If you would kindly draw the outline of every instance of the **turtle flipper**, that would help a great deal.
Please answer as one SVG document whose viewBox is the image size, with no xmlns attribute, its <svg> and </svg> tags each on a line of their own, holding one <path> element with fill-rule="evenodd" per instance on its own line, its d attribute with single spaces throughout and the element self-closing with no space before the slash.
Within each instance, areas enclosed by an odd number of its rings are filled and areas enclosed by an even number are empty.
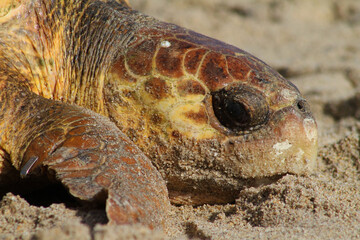
<svg viewBox="0 0 360 240">
<path fill-rule="evenodd" d="M 110 223 L 123 224 L 140 222 L 152 227 L 159 227 L 164 221 L 164 215 L 170 207 L 165 183 L 147 157 L 112 123 L 105 118 L 91 111 L 75 106 L 46 99 L 32 93 L 18 83 L 10 81 L 0 81 L 0 136 L 0 146 L 9 154 L 12 164 L 24 176 L 41 171 L 53 176 L 67 187 L 72 195 L 82 200 L 89 201 L 101 201 L 107 197 L 106 210 Z"/>
</svg>

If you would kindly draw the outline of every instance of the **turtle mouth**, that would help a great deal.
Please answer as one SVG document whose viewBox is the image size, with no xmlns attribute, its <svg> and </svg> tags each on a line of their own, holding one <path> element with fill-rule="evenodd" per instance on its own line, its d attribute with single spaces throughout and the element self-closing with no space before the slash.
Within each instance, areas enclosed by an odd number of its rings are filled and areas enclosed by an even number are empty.
<svg viewBox="0 0 360 240">
<path fill-rule="evenodd" d="M 244 152 L 244 148 L 251 153 L 247 155 L 244 153 L 242 157 L 238 157 L 238 161 L 242 162 L 241 174 L 244 176 L 256 178 L 288 173 L 295 174 L 307 174 L 313 172 L 316 167 L 317 147 L 317 126 L 315 121 L 310 112 L 303 108 L 298 107 L 298 100 L 292 106 L 288 106 L 273 113 L 269 119 L 267 124 L 257 131 L 250 134 L 246 138 L 239 136 L 231 137 L 235 143 L 235 151 L 239 151 Z"/>
</svg>

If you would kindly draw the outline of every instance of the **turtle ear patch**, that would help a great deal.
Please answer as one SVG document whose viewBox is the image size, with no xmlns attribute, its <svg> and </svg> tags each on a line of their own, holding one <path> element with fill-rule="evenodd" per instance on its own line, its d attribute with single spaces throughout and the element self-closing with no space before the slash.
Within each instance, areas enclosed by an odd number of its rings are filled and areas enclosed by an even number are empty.
<svg viewBox="0 0 360 240">
<path fill-rule="evenodd" d="M 221 129 L 225 128 L 227 133 L 233 135 L 240 135 L 257 129 L 266 123 L 269 118 L 269 106 L 264 96 L 256 90 L 247 86 L 241 85 L 221 89 L 221 90 L 212 93 L 212 108 L 214 116 L 218 123 L 213 125 L 217 126 L 221 125 Z"/>
</svg>

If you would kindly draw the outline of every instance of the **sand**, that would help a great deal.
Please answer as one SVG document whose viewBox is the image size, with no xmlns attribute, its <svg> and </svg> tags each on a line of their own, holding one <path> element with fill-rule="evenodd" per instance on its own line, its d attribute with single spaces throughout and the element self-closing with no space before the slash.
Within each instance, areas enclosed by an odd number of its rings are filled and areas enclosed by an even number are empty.
<svg viewBox="0 0 360 240">
<path fill-rule="evenodd" d="M 0 239 L 190 239 L 360 239 L 360 150 L 359 146 L 360 116 L 360 1 L 354 0 L 289 0 L 285 1 L 269 0 L 133 0 L 133 7 L 160 19 L 178 24 L 235 45 L 253 54 L 266 62 L 296 84 L 309 101 L 319 127 L 319 144 L 318 169 L 312 176 L 298 176 L 286 175 L 275 183 L 257 188 L 249 188 L 240 192 L 236 203 L 225 205 L 205 205 L 197 207 L 185 206 L 172 206 L 167 232 L 153 231 L 141 226 L 108 226 L 99 224 L 104 219 L 104 212 L 87 212 L 81 209 L 66 207 L 63 203 L 52 204 L 46 208 L 29 204 L 25 199 L 9 193 L 0 201 Z"/>
</svg>

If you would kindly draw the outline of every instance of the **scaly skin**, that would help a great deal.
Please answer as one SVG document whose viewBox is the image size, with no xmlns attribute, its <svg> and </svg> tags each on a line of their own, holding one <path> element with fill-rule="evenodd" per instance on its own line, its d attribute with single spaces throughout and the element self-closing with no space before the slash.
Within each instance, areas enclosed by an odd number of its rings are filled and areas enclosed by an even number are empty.
<svg viewBox="0 0 360 240">
<path fill-rule="evenodd" d="M 23 177 L 30 173 L 41 175 L 45 174 L 49 176 L 49 181 L 53 181 L 54 177 L 62 182 L 73 196 L 85 201 L 106 202 L 106 210 L 110 223 L 124 224 L 140 222 L 152 227 L 157 227 L 165 225 L 164 212 L 168 211 L 169 205 L 168 195 L 165 183 L 148 158 L 112 123 L 102 116 L 83 108 L 49 100 L 36 95 L 18 83 L 8 71 L 5 78 L 0 76 L 0 108 L 3 117 L 0 126 L 1 146 L 9 155 L 12 163 Z M 1 184 L 11 184 L 3 178 Z"/>
<path fill-rule="evenodd" d="M 233 201 L 244 186 L 256 184 L 286 173 L 307 174 L 314 169 L 317 150 L 317 132 L 316 125 L 308 106 L 296 87 L 260 60 L 242 50 L 175 25 L 161 22 L 130 9 L 124 1 L 104 0 L 59 0 L 49 1 L 33 0 L 22 2 L 0 20 L 0 95 L 2 101 L 0 131 L 3 161 L 0 170 L 5 175 L 11 163 L 22 175 L 35 174 L 37 168 L 55 174 L 55 178 L 63 182 L 74 196 L 86 200 L 102 199 L 107 192 L 107 214 L 112 223 L 132 223 L 137 221 L 153 226 L 163 221 L 162 215 L 166 212 L 169 206 L 164 182 L 148 161 L 148 157 L 166 181 L 172 203 L 186 204 L 221 203 Z M 89 163 L 77 153 L 84 151 L 92 159 Z M 144 171 L 144 177 L 134 177 L 133 165 L 137 166 L 137 173 Z M 72 132 L 80 128 L 79 138 L 74 139 Z M 57 154 L 64 151 L 64 147 L 73 149 L 65 154 Z M 97 114 L 108 117 L 114 124 L 108 122 Z M 131 205 L 131 214 L 126 214 L 126 206 Z M 56 100 L 80 106 L 68 105 L 51 100 Z M 82 121 L 90 121 L 83 130 Z M 150 189 L 157 189 L 155 194 L 147 193 Z M 40 112 L 33 115 L 34 105 Z M 18 98 L 21 105 L 13 103 Z M 125 151 L 128 147 L 135 151 Z M 126 139 L 123 131 L 131 140 Z M 102 175 L 110 177 L 100 179 Z"/>
</svg>

